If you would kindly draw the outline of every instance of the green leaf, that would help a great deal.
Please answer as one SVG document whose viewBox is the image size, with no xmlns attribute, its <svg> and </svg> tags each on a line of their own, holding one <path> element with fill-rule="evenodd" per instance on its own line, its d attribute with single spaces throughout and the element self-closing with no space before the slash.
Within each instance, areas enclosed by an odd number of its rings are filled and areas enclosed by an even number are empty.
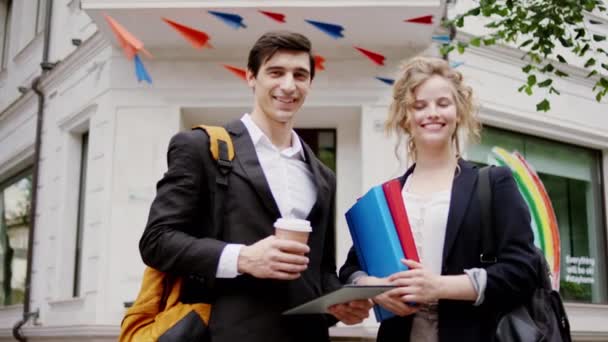
<svg viewBox="0 0 608 342">
<path fill-rule="evenodd" d="M 579 53 L 579 56 L 585 56 L 583 55 L 587 52 L 590 47 L 591 46 L 587 43 L 586 43 Z"/>
<path fill-rule="evenodd" d="M 587 68 L 592 66 L 596 64 L 596 60 L 593 58 L 589 58 L 585 64 L 584 67 Z"/>
<path fill-rule="evenodd" d="M 543 81 L 539 83 L 538 82 L 538 87 L 547 87 L 551 85 L 553 81 L 552 79 L 547 79 Z"/>
<path fill-rule="evenodd" d="M 495 44 L 496 40 L 495 38 L 487 38 L 489 39 L 484 39 L 483 42 L 485 46 L 490 46 Z"/>
<path fill-rule="evenodd" d="M 589 78 L 598 74 L 597 70 L 594 70 L 590 72 L 586 77 L 587 78 Z"/>
<path fill-rule="evenodd" d="M 602 68 L 604 68 L 606 70 L 608 70 L 608 64 L 603 63 L 601 64 Z"/>
<path fill-rule="evenodd" d="M 577 34 L 574 39 L 577 40 L 585 36 L 586 34 L 586 30 L 583 28 L 577 28 L 574 30 Z"/>
<path fill-rule="evenodd" d="M 550 110 L 550 104 L 548 100 L 546 99 L 544 99 L 544 100 L 538 103 L 537 103 L 536 107 L 537 111 L 542 111 L 546 112 Z"/>
<path fill-rule="evenodd" d="M 552 63 L 549 63 L 543 67 L 543 68 L 539 70 L 544 73 L 547 72 L 553 72 L 554 68 L 555 69 Z"/>
<path fill-rule="evenodd" d="M 518 88 L 518 92 L 521 92 L 528 86 L 524 84 L 525 85 L 523 85 Z"/>
<path fill-rule="evenodd" d="M 608 79 L 603 77 L 599 80 L 599 83 L 602 87 L 607 88 L 608 88 Z"/>
<path fill-rule="evenodd" d="M 525 88 L 525 91 L 527 95 L 531 96 L 533 92 L 532 93 L 532 88 L 528 86 L 528 87 Z"/>
<path fill-rule="evenodd" d="M 597 34 L 593 34 L 593 40 L 597 42 L 602 41 L 604 41 L 606 38 L 606 36 Z"/>
<path fill-rule="evenodd" d="M 476 47 L 480 47 L 481 39 L 480 37 L 475 37 L 473 38 L 468 42 L 472 45 Z"/>
<path fill-rule="evenodd" d="M 564 48 L 565 47 L 571 47 L 572 45 L 572 40 L 570 39 L 566 39 L 563 37 L 557 37 L 557 38 Z"/>
<path fill-rule="evenodd" d="M 567 64 L 567 62 L 564 57 L 558 54 L 556 57 L 557 57 L 558 61 L 562 63 Z"/>
<path fill-rule="evenodd" d="M 536 84 L 536 75 L 531 75 L 529 76 L 528 77 L 528 82 L 527 82 L 530 87 Z"/>
<path fill-rule="evenodd" d="M 532 43 L 533 41 L 533 39 L 529 39 L 525 41 L 519 45 L 520 49 L 522 47 L 524 47 Z"/>
<path fill-rule="evenodd" d="M 533 65 L 529 64 L 527 65 L 523 67 L 522 66 L 522 71 L 526 73 L 529 73 L 534 67 Z"/>
<path fill-rule="evenodd" d="M 566 73 L 561 71 L 562 70 L 556 69 L 555 72 L 556 75 L 560 77 L 567 77 L 570 76 Z"/>
<path fill-rule="evenodd" d="M 462 17 L 460 17 L 456 20 L 455 25 L 460 28 L 462 28 L 464 25 L 464 17 L 460 16 Z"/>
<path fill-rule="evenodd" d="M 468 45 L 467 43 L 458 41 L 460 42 L 457 43 L 457 49 L 460 54 L 462 54 L 464 53 L 466 48 Z"/>
<path fill-rule="evenodd" d="M 596 95 L 596 100 L 597 102 L 601 102 L 603 95 L 604 95 L 603 92 L 598 92 Z"/>
<path fill-rule="evenodd" d="M 557 89 L 552 86 L 551 86 L 549 90 L 550 95 L 552 93 L 559 95 L 561 95 L 561 94 Z"/>
<path fill-rule="evenodd" d="M 444 56 L 448 54 L 456 48 L 452 45 L 444 44 L 440 47 L 440 53 L 443 57 Z"/>
<path fill-rule="evenodd" d="M 475 7 L 477 8 L 474 8 L 470 10 L 465 14 L 468 16 L 476 16 L 480 14 L 480 7 Z"/>
</svg>

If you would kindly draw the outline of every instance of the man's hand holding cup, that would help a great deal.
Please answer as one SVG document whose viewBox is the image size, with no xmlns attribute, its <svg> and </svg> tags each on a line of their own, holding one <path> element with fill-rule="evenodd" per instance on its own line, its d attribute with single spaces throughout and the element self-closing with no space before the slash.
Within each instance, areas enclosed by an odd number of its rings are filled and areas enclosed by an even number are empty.
<svg viewBox="0 0 608 342">
<path fill-rule="evenodd" d="M 275 223 L 275 234 L 259 241 L 249 246 L 245 246 L 241 249 L 238 260 L 238 271 L 241 273 L 247 273 L 258 278 L 266 278 L 284 280 L 292 280 L 300 277 L 301 272 L 305 271 L 308 265 L 309 259 L 305 256 L 310 250 L 307 244 L 308 237 L 312 229 L 309 221 L 289 218 L 279 218 Z"/>
</svg>

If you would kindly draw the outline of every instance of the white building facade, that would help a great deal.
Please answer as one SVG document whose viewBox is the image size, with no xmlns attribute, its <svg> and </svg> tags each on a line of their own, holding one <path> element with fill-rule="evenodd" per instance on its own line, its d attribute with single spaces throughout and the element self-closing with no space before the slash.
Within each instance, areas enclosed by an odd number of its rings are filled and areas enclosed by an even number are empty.
<svg viewBox="0 0 608 342">
<path fill-rule="evenodd" d="M 328 1 L 297 0 L 281 1 L 218 1 L 104 0 L 0 0 L 0 228 L 0 258 L 2 262 L 0 304 L 0 340 L 13 340 L 13 326 L 23 319 L 24 310 L 35 313 L 19 331 L 31 341 L 116 341 L 126 302 L 133 301 L 139 289 L 143 268 L 137 244 L 145 225 L 156 182 L 166 170 L 166 149 L 171 135 L 197 124 L 220 124 L 239 117 L 251 108 L 252 96 L 245 83 L 221 66 L 225 64 L 244 68 L 248 51 L 255 39 L 265 31 L 279 29 L 297 30 L 311 38 L 315 52 L 325 57 L 325 70 L 318 72 L 305 106 L 298 115 L 296 126 L 320 157 L 336 171 L 338 182 L 336 210 L 338 264 L 343 262 L 351 243 L 343 213 L 371 186 L 402 173 L 406 166 L 394 158 L 394 141 L 384 135 L 383 124 L 391 97 L 391 88 L 375 77 L 393 78 L 401 60 L 419 54 L 438 54 L 431 38 L 446 7 L 450 13 L 462 10 L 467 1 L 447 5 L 440 0 Z M 480 117 L 486 127 L 480 144 L 464 154 L 475 162 L 486 163 L 494 145 L 519 152 L 536 168 L 553 202 L 560 228 L 562 244 L 562 291 L 576 341 L 608 341 L 607 208 L 604 198 L 608 176 L 608 121 L 605 102 L 597 103 L 590 92 L 593 85 L 582 68 L 564 66 L 570 77 L 556 83 L 562 95 L 551 97 L 552 110 L 546 113 L 534 111 L 543 94 L 531 96 L 516 91 L 523 81 L 521 53 L 511 47 L 471 48 L 463 55 L 451 54 L 451 58 L 465 63 L 458 67 L 474 90 L 480 105 Z M 126 59 L 103 15 L 109 14 L 143 42 L 154 58 L 142 57 L 153 83 L 137 82 L 133 62 Z M 161 20 L 162 16 L 208 32 L 214 49 L 196 50 Z M 371 319 L 355 327 L 338 326 L 331 330 L 336 340 L 373 339 L 378 325 Z M 344 26 L 344 39 L 334 39 L 305 23 L 305 19 L 339 23 Z M 242 15 L 247 27 L 236 30 L 208 14 L 209 9 Z M 353 49 L 353 45 L 384 54 L 385 66 L 376 65 Z M 259 14 L 258 9 L 286 14 L 286 23 L 280 23 Z M 433 25 L 403 23 L 405 19 L 433 14 Z M 28 217 L 28 198 L 36 192 L 35 218 Z M 41 121 L 39 154 L 37 154 L 36 126 Z M 32 190 L 38 160 L 37 191 Z M 28 260 L 30 264 L 29 297 L 27 291 Z M 51 24 L 44 25 L 48 7 Z M 608 27 L 606 18 L 593 16 Z M 44 99 L 42 111 L 37 90 Z M 45 73 L 39 66 L 46 58 Z M 22 228 L 33 219 L 34 227 Z"/>
</svg>

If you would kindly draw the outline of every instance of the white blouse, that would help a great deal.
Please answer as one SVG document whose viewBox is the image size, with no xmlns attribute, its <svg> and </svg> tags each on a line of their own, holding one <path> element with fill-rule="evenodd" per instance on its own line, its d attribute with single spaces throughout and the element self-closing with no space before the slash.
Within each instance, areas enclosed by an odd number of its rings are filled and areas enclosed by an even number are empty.
<svg viewBox="0 0 608 342">
<path fill-rule="evenodd" d="M 448 215 L 450 204 L 451 189 L 429 194 L 419 194 L 407 192 L 408 184 L 402 189 L 402 194 L 415 242 L 422 264 L 433 273 L 437 274 L 441 274 L 442 258 Z"/>
</svg>

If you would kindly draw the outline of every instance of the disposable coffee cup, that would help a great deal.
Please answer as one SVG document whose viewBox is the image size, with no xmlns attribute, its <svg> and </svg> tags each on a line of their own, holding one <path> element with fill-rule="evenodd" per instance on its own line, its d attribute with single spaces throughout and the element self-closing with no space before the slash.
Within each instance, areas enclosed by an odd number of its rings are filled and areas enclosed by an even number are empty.
<svg viewBox="0 0 608 342">
<path fill-rule="evenodd" d="M 275 236 L 280 239 L 283 239 L 297 241 L 306 244 L 310 233 L 312 229 L 310 222 L 306 220 L 291 218 L 280 218 L 275 221 L 274 225 L 275 229 Z"/>
</svg>

